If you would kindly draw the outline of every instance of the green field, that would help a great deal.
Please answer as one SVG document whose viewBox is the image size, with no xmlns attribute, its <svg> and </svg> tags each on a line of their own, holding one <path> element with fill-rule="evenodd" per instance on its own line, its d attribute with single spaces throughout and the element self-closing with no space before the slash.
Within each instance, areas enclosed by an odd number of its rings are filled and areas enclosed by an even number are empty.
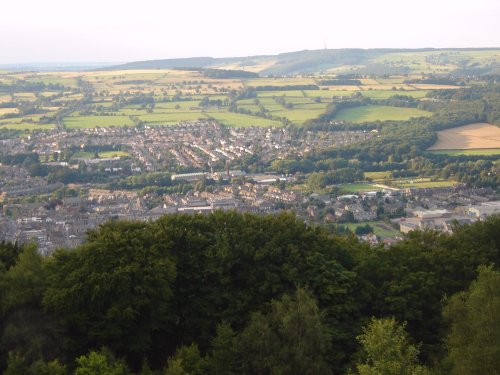
<svg viewBox="0 0 500 375">
<path fill-rule="evenodd" d="M 254 87 L 263 86 L 279 86 L 300 85 L 304 85 L 315 84 L 314 79 L 310 78 L 305 78 L 298 77 L 294 78 L 259 78 L 255 79 L 245 80 L 244 81 L 245 86 L 250 86 Z"/>
<path fill-rule="evenodd" d="M 303 124 L 307 120 L 316 118 L 326 111 L 326 103 L 323 109 L 315 109 L 313 106 L 311 109 L 307 109 L 306 107 L 290 109 L 285 109 L 282 107 L 278 110 L 271 111 L 271 115 L 279 117 L 285 117 L 289 120 L 295 125 L 299 125 Z"/>
<path fill-rule="evenodd" d="M 162 124 L 164 123 L 169 124 L 178 123 L 184 121 L 195 121 L 199 119 L 204 119 L 207 117 L 200 111 L 196 112 L 179 112 L 157 113 L 149 114 L 138 116 L 139 120 L 149 123 L 158 124 Z"/>
<path fill-rule="evenodd" d="M 373 229 L 375 234 L 382 238 L 394 237 L 399 235 L 400 237 L 401 233 L 399 231 L 393 228 L 389 225 L 381 221 L 369 221 L 371 222 L 350 223 L 342 224 L 338 224 L 347 227 L 354 233 L 356 229 L 356 227 L 361 226 L 365 226 L 366 224 L 370 225 Z"/>
<path fill-rule="evenodd" d="M 448 187 L 456 185 L 456 182 L 447 180 L 443 180 L 433 181 L 429 178 L 417 178 L 413 179 L 403 179 L 393 180 L 389 185 L 401 188 L 429 188 L 444 187 Z"/>
<path fill-rule="evenodd" d="M 235 113 L 225 112 L 212 112 L 207 114 L 207 115 L 222 124 L 227 126 L 242 127 L 254 126 L 267 127 L 272 126 L 277 127 L 281 127 L 282 125 L 280 122 L 263 118 L 252 116 Z"/>
<path fill-rule="evenodd" d="M 13 122 L 7 123 L 9 122 L 5 123 L 0 123 L 0 129 L 4 129 L 25 130 L 49 130 L 55 128 L 55 124 L 40 124 L 36 123 L 20 122 Z"/>
<path fill-rule="evenodd" d="M 362 106 L 343 109 L 339 111 L 335 118 L 339 120 L 356 123 L 393 120 L 398 121 L 407 120 L 413 117 L 423 117 L 432 115 L 432 113 L 415 108 L 394 107 L 388 106 L 368 105 L 366 106 Z"/>
<path fill-rule="evenodd" d="M 459 156 L 463 155 L 470 156 L 487 156 L 500 155 L 500 148 L 495 148 L 497 149 L 477 149 L 457 150 L 459 149 L 452 150 L 454 149 L 446 150 L 437 150 L 429 151 L 433 154 L 453 156 Z"/>
<path fill-rule="evenodd" d="M 258 90 L 257 95 L 259 98 L 264 97 L 276 97 L 280 96 L 293 97 L 304 97 L 302 91 L 298 90 L 285 90 L 283 91 L 259 91 Z"/>
<path fill-rule="evenodd" d="M 419 99 L 424 98 L 428 91 L 422 90 L 409 91 L 387 90 L 368 90 L 366 91 L 360 91 L 363 96 L 374 99 L 387 99 L 395 95 L 400 95 L 407 96 Z"/>
<path fill-rule="evenodd" d="M 189 101 L 167 102 L 155 103 L 155 111 L 160 110 L 168 109 L 169 110 L 175 110 L 177 106 L 180 108 L 177 110 L 182 110 L 184 111 L 188 110 L 193 107 L 198 107 L 200 101 L 198 100 L 189 100 Z M 211 96 L 210 99 L 215 100 L 215 98 Z M 140 106 L 134 106 L 137 108 Z"/>
<path fill-rule="evenodd" d="M 123 157 L 130 156 L 130 154 L 124 151 L 106 151 L 102 152 L 99 152 L 98 155 L 101 158 Z M 78 152 L 74 154 L 73 155 L 74 158 L 94 158 L 95 153 L 93 152 L 89 152 L 81 151 L 83 152 Z"/>
<path fill-rule="evenodd" d="M 134 124 L 128 116 L 76 116 L 72 117 L 66 117 L 63 121 L 67 128 L 94 128 L 99 127 L 122 126 L 133 126 Z"/>
<path fill-rule="evenodd" d="M 349 193 L 353 193 L 371 191 L 377 191 L 382 190 L 381 188 L 369 183 L 350 183 L 346 184 L 337 185 L 338 188 L 339 187 L 342 192 Z"/>
<path fill-rule="evenodd" d="M 391 178 L 391 174 L 393 174 L 389 171 L 382 171 L 378 172 L 364 172 L 364 177 L 372 179 L 374 181 L 380 181 Z"/>
</svg>

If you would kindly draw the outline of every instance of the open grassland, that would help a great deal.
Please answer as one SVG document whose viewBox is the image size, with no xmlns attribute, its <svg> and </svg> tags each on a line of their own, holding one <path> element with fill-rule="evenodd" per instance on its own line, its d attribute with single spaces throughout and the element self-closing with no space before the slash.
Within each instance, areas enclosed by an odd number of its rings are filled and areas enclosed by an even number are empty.
<svg viewBox="0 0 500 375">
<path fill-rule="evenodd" d="M 461 155 L 470 156 L 487 156 L 500 155 L 500 148 L 496 148 L 492 149 L 477 149 L 459 150 L 461 149 L 453 150 L 454 149 L 446 150 L 437 150 L 431 151 L 431 153 L 440 155 L 457 156 L 463 156 Z"/>
<path fill-rule="evenodd" d="M 316 118 L 325 112 L 327 104 L 323 104 L 322 108 L 315 108 L 313 104 L 309 109 L 307 105 L 303 105 L 301 109 L 298 105 L 292 109 L 285 109 L 282 107 L 278 110 L 271 111 L 271 115 L 278 117 L 284 117 L 291 121 L 294 125 L 302 125 L 305 121 Z"/>
<path fill-rule="evenodd" d="M 66 117 L 63 121 L 67 128 L 94 128 L 98 127 L 121 126 L 133 126 L 134 124 L 128 116 L 76 116 L 72 117 Z"/>
<path fill-rule="evenodd" d="M 176 112 L 172 113 L 157 113 L 149 114 L 138 116 L 139 120 L 143 121 L 149 124 L 150 123 L 160 124 L 164 123 L 168 124 L 177 123 L 184 121 L 194 121 L 200 119 L 206 119 L 205 113 L 200 112 Z"/>
<path fill-rule="evenodd" d="M 8 122 L 4 123 L 0 123 L 0 129 L 4 129 L 25 130 L 49 130 L 55 128 L 55 124 L 42 124 L 27 122 Z"/>
<path fill-rule="evenodd" d="M 426 111 L 415 108 L 393 107 L 387 106 L 369 105 L 367 106 L 362 106 L 344 109 L 339 111 L 335 118 L 338 120 L 349 121 L 347 122 L 357 123 L 392 120 L 407 120 L 413 117 L 423 117 L 432 115 L 431 112 Z"/>
<path fill-rule="evenodd" d="M 222 124 L 227 126 L 242 127 L 253 126 L 268 127 L 272 126 L 277 127 L 281 127 L 282 125 L 280 122 L 263 118 L 235 113 L 225 112 L 211 112 L 206 115 Z"/>
<path fill-rule="evenodd" d="M 260 98 L 271 97 L 279 97 L 283 96 L 288 97 L 304 97 L 303 92 L 300 90 L 285 90 L 279 91 L 258 91 L 256 95 Z"/>
<path fill-rule="evenodd" d="M 155 111 L 166 110 L 175 110 L 173 109 L 184 111 L 188 110 L 191 108 L 195 108 L 199 107 L 199 100 L 193 100 L 191 101 L 184 101 L 172 102 L 156 103 L 155 106 Z M 212 100 L 216 100 L 215 99 L 211 97 Z M 136 106 L 137 109 L 140 106 Z"/>
<path fill-rule="evenodd" d="M 500 127 L 484 123 L 477 123 L 444 130 L 437 132 L 438 140 L 429 150 L 462 150 L 485 149 L 493 149 L 500 148 Z"/>
<path fill-rule="evenodd" d="M 395 95 L 402 95 L 411 97 L 419 99 L 424 98 L 428 91 L 422 90 L 405 91 L 393 90 L 368 90 L 366 91 L 361 91 L 361 94 L 366 97 L 374 99 L 387 99 Z"/>
</svg>

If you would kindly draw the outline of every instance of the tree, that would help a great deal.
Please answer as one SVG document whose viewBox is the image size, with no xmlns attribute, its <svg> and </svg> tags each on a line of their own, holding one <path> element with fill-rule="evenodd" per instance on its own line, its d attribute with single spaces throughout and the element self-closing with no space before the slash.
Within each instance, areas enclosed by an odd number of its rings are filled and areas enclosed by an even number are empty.
<svg viewBox="0 0 500 375">
<path fill-rule="evenodd" d="M 206 373 L 206 369 L 207 365 L 205 359 L 201 357 L 198 348 L 196 344 L 193 344 L 189 346 L 184 346 L 178 349 L 173 357 L 168 360 L 167 367 L 165 371 L 165 375 L 202 375 Z"/>
<path fill-rule="evenodd" d="M 39 360 L 30 365 L 26 362 L 26 358 L 22 355 L 18 353 L 13 352 L 9 352 L 8 357 L 7 363 L 7 367 L 3 373 L 5 375 L 67 375 L 68 373 L 66 367 L 60 363 L 57 359 L 49 362 L 45 362 L 41 360 Z"/>
<path fill-rule="evenodd" d="M 479 274 L 477 280 L 473 282 L 468 290 L 456 294 L 450 298 L 444 310 L 444 315 L 451 321 L 451 327 L 447 339 L 448 354 L 447 360 L 451 366 L 451 374 L 458 375 L 500 374 L 500 272 L 494 271 L 492 267 L 481 266 L 479 270 Z"/>
<path fill-rule="evenodd" d="M 11 267 L 4 274 L 0 274 L 0 307 L 1 320 L 0 329 L 0 362 L 4 362 L 2 356 L 10 351 L 22 359 L 24 364 L 27 368 L 40 361 L 52 360 L 60 356 L 62 347 L 65 343 L 62 334 L 62 329 L 53 317 L 43 311 L 41 303 L 46 284 L 46 275 L 43 258 L 37 251 L 35 246 L 30 245 L 23 247 L 16 264 Z M 8 365 L 12 368 L 13 364 Z"/>
<path fill-rule="evenodd" d="M 121 361 L 117 361 L 108 353 L 91 351 L 88 355 L 77 358 L 76 362 L 78 365 L 73 375 L 128 375 L 129 373 L 126 367 Z"/>
<path fill-rule="evenodd" d="M 212 347 L 208 361 L 208 365 L 211 371 L 211 373 L 219 375 L 233 375 L 238 374 L 238 359 L 239 355 L 237 349 L 236 335 L 229 324 L 225 323 L 217 325 L 216 335 L 212 341 Z"/>
<path fill-rule="evenodd" d="M 262 374 L 303 375 L 331 374 L 326 358 L 326 354 L 330 346 L 330 338 L 327 327 L 323 324 L 323 316 L 311 294 L 306 289 L 298 288 L 293 296 L 285 295 L 279 300 L 272 300 L 271 305 L 271 311 L 267 314 L 257 313 L 253 315 L 249 324 L 239 336 L 239 350 L 251 373 Z"/>
<path fill-rule="evenodd" d="M 48 285 L 43 302 L 49 311 L 56 313 L 67 326 L 79 333 L 81 342 L 87 341 L 95 347 L 106 346 L 121 356 L 125 356 L 133 367 L 139 367 L 144 355 L 159 344 L 153 345 L 153 338 L 161 337 L 169 338 L 169 326 L 173 319 L 170 303 L 172 295 L 171 284 L 175 277 L 175 271 L 173 263 L 168 256 L 169 241 L 159 241 L 148 224 L 136 222 L 109 222 L 93 232 L 89 233 L 87 243 L 71 251 L 63 250 L 56 251 L 48 261 Z"/>
<path fill-rule="evenodd" d="M 405 325 L 397 324 L 394 318 L 386 319 L 378 319 L 372 318 L 370 324 L 364 328 L 363 333 L 357 338 L 362 346 L 361 353 L 362 361 L 356 365 L 356 374 L 363 375 L 423 375 L 428 373 L 426 368 L 418 364 L 418 357 L 419 351 L 417 347 L 409 343 L 405 329 Z"/>
</svg>

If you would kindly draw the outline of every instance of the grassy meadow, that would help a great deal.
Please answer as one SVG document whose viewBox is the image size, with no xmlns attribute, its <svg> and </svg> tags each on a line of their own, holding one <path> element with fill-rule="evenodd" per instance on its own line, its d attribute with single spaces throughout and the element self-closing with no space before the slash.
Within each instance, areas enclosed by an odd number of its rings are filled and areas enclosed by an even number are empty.
<svg viewBox="0 0 500 375">
<path fill-rule="evenodd" d="M 335 118 L 339 120 L 355 123 L 382 121 L 393 120 L 398 121 L 407 120 L 413 117 L 420 117 L 429 116 L 433 113 L 415 108 L 396 107 L 373 105 L 366 105 L 368 106 L 363 106 L 343 109 L 339 111 Z"/>
<path fill-rule="evenodd" d="M 70 129 L 85 128 L 107 127 L 114 126 L 133 126 L 134 124 L 132 120 L 127 116 L 70 116 L 72 117 L 67 117 L 63 120 L 66 127 Z"/>
</svg>

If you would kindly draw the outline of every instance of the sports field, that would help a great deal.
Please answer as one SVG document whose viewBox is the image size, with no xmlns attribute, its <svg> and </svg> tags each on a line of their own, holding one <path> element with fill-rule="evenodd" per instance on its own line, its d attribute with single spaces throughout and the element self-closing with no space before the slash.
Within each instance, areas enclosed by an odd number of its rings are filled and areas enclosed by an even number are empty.
<svg viewBox="0 0 500 375">
<path fill-rule="evenodd" d="M 130 156 L 130 154 L 124 151 L 105 151 L 97 153 L 99 158 L 104 158 L 121 157 Z M 87 152 L 84 151 L 73 154 L 74 159 L 75 158 L 94 158 L 96 153 L 92 152 Z"/>
</svg>

